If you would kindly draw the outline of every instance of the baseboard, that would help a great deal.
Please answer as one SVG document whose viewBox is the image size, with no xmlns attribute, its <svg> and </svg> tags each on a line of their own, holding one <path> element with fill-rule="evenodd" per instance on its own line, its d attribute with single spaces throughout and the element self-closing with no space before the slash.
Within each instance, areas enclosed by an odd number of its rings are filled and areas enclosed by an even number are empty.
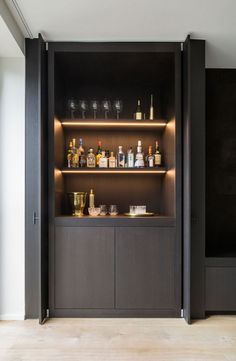
<svg viewBox="0 0 236 361">
<path fill-rule="evenodd" d="M 4 321 L 11 320 L 25 320 L 25 318 L 24 314 L 0 314 L 0 320 Z"/>
</svg>

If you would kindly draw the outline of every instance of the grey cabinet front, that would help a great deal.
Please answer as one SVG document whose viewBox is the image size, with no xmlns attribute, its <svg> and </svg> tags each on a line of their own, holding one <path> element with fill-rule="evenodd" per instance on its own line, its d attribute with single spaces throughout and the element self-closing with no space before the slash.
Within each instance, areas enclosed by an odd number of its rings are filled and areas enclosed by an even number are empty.
<svg viewBox="0 0 236 361">
<path fill-rule="evenodd" d="M 116 227 L 116 308 L 121 309 L 173 309 L 175 305 L 174 285 L 175 279 L 175 228 L 155 227 Z"/>
<path fill-rule="evenodd" d="M 55 242 L 55 308 L 69 308 L 73 309 L 82 308 L 88 308 L 92 309 L 101 308 L 114 308 L 114 229 L 107 227 L 56 227 Z"/>
</svg>

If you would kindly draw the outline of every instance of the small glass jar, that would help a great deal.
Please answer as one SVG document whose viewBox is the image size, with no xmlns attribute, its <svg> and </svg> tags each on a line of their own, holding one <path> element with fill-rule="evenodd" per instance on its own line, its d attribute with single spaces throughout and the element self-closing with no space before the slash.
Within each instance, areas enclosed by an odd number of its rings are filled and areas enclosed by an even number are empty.
<svg viewBox="0 0 236 361">
<path fill-rule="evenodd" d="M 116 216 L 118 213 L 118 209 L 117 205 L 110 205 L 109 208 L 109 214 L 112 216 Z"/>
<path fill-rule="evenodd" d="M 105 205 L 101 205 L 99 206 L 100 208 L 100 215 L 103 216 L 107 215 L 107 206 Z"/>
</svg>

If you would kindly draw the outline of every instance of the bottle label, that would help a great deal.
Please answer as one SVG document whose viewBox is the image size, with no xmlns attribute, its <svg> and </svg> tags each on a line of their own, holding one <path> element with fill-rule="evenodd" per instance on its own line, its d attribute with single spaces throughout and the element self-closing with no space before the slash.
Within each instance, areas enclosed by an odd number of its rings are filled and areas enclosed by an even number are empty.
<svg viewBox="0 0 236 361">
<path fill-rule="evenodd" d="M 154 165 L 153 158 L 150 158 L 148 162 L 149 166 L 149 167 L 153 167 Z"/>
<path fill-rule="evenodd" d="M 132 153 L 128 153 L 128 158 L 127 156 L 128 160 L 127 158 L 127 164 L 128 168 L 130 168 L 134 167 L 134 154 Z"/>
<path fill-rule="evenodd" d="M 135 115 L 135 119 L 138 120 L 142 120 L 142 113 L 140 112 L 136 112 Z"/>
<path fill-rule="evenodd" d="M 109 168 L 115 168 L 116 166 L 116 162 L 115 158 L 113 159 L 109 159 Z"/>
<path fill-rule="evenodd" d="M 107 158 L 105 156 L 104 158 L 100 158 L 99 161 L 99 167 L 102 168 L 107 168 L 108 166 Z"/>
<path fill-rule="evenodd" d="M 155 154 L 155 166 L 160 166 L 161 164 L 161 154 Z"/>
</svg>

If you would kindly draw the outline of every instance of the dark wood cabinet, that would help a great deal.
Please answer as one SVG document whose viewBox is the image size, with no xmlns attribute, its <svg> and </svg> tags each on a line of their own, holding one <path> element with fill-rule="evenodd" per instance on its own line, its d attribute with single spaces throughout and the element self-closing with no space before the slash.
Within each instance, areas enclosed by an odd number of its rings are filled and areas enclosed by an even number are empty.
<svg viewBox="0 0 236 361">
<path fill-rule="evenodd" d="M 86 308 L 114 308 L 114 228 L 104 227 L 56 227 L 55 236 L 55 308 L 69 308 L 73 309 Z"/>
<path fill-rule="evenodd" d="M 135 227 L 116 227 L 116 307 L 123 309 L 168 309 L 172 310 L 178 304 L 180 305 L 180 299 L 175 299 L 174 285 L 177 280 L 175 272 L 175 228 Z"/>
<path fill-rule="evenodd" d="M 35 43 L 36 54 L 29 52 L 26 63 L 28 75 L 33 71 L 36 77 L 36 87 L 40 79 L 40 95 L 30 92 L 32 79 L 27 76 L 27 128 L 32 132 L 31 115 L 41 109 L 37 122 L 37 137 L 41 139 L 41 149 L 29 138 L 27 144 L 32 148 L 30 154 L 40 152 L 41 162 L 36 168 L 41 177 L 42 186 L 35 200 L 44 225 L 48 222 L 48 230 L 37 228 L 37 235 L 31 243 L 31 237 L 36 228 L 32 223 L 31 200 L 27 197 L 28 211 L 26 219 L 28 233 L 26 247 L 27 254 L 39 254 L 39 262 L 34 264 L 26 257 L 26 265 L 34 277 L 27 281 L 27 289 L 34 290 L 34 302 L 38 296 L 41 323 L 47 316 L 49 310 L 51 316 L 68 317 L 80 316 L 149 317 L 157 316 L 180 317 L 182 308 L 186 309 L 185 318 L 191 320 L 191 302 L 204 286 L 201 282 L 203 261 L 201 254 L 204 243 L 202 239 L 203 221 L 190 228 L 191 210 L 201 215 L 202 207 L 200 192 L 204 191 L 203 176 L 198 175 L 199 163 L 202 153 L 196 152 L 198 140 L 202 137 L 202 124 L 204 116 L 204 42 L 186 40 L 188 45 L 182 53 L 182 42 L 159 43 L 155 42 L 77 43 L 49 42 L 47 52 L 42 37 L 26 41 L 29 49 Z M 140 138 L 146 155 L 149 146 L 158 141 L 162 152 L 163 165 L 158 169 L 131 169 L 97 170 L 85 169 L 71 170 L 66 168 L 66 152 L 71 138 L 83 138 L 86 151 L 91 147 L 96 151 L 98 139 L 111 151 L 117 151 L 119 145 L 123 145 L 125 154 L 131 145 L 135 149 Z M 88 216 L 87 206 L 84 217 L 78 218 L 72 216 L 67 193 L 81 191 L 88 193 L 90 189 L 94 189 L 96 204 L 117 204 L 121 213 L 118 217 L 101 216 L 94 218 Z M 72 97 L 89 101 L 95 98 L 101 103 L 106 97 L 112 102 L 119 97 L 123 102 L 123 110 L 119 120 L 113 111 L 106 120 L 100 109 L 95 122 L 90 107 L 84 120 L 78 111 L 74 119 L 67 109 L 68 100 Z M 147 205 L 147 211 L 154 212 L 155 217 L 126 218 L 124 214 L 129 211 L 129 205 Z M 145 118 L 140 122 L 133 119 L 138 99 L 141 99 Z M 187 145 L 184 149 L 186 160 L 184 168 L 182 159 L 183 142 L 182 115 L 182 104 L 185 108 L 184 125 L 188 127 L 184 135 Z M 151 93 L 154 97 L 155 120 L 148 120 Z M 35 160 L 29 157 L 27 161 L 27 178 L 30 183 L 31 164 Z M 38 75 L 38 63 L 35 58 L 49 64 Z M 194 146 L 187 142 L 193 137 L 187 130 L 191 128 L 194 134 Z M 182 228 L 185 224 L 184 252 L 182 248 Z M 37 193 L 31 181 L 30 196 Z M 182 216 L 183 196 L 185 201 L 184 222 Z M 185 182 L 182 188 L 182 169 L 185 173 Z M 36 279 L 40 279 L 39 286 L 32 283 Z M 48 167 L 47 171 L 42 166 L 43 160 Z M 34 303 L 34 317 L 37 317 L 36 307 Z M 190 198 L 192 186 L 195 196 Z M 184 269 L 184 281 L 182 284 L 182 269 Z M 191 168 L 192 157 L 196 166 Z M 183 70 L 187 70 L 183 83 Z M 193 236 L 195 246 L 191 248 Z M 46 71 L 49 77 L 46 85 Z M 30 308 L 29 297 L 26 306 Z M 40 277 L 36 278 L 40 267 Z M 44 111 L 48 107 L 48 116 Z M 48 148 L 42 142 L 47 142 Z"/>
</svg>

